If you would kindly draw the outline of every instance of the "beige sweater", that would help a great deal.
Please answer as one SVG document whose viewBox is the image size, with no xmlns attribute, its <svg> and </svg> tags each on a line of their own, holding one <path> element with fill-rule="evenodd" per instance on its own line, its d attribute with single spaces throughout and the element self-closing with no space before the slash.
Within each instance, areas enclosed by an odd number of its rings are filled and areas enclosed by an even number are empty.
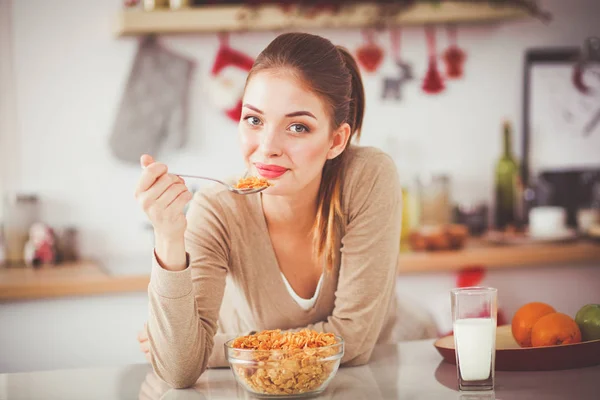
<svg viewBox="0 0 600 400">
<path fill-rule="evenodd" d="M 396 318 L 395 286 L 401 222 L 401 189 L 395 165 L 389 156 L 374 148 L 352 146 L 345 150 L 350 152 L 342 190 L 345 221 L 341 236 L 339 264 L 326 274 L 316 302 L 310 310 L 303 310 L 293 299 L 285 287 L 271 242 L 262 208 L 261 195 L 238 196 L 220 188 L 211 189 L 195 195 L 188 212 L 188 226 L 186 234 L 186 249 L 189 255 L 189 267 L 182 271 L 174 272 L 162 269 L 154 257 L 149 289 L 150 309 L 148 332 L 153 368 L 160 377 L 175 388 L 192 386 L 207 367 L 228 366 L 223 350 L 226 341 L 253 330 L 306 328 L 338 334 L 345 339 L 345 354 L 342 360 L 343 365 L 359 365 L 367 362 L 376 343 L 391 342 Z"/>
</svg>

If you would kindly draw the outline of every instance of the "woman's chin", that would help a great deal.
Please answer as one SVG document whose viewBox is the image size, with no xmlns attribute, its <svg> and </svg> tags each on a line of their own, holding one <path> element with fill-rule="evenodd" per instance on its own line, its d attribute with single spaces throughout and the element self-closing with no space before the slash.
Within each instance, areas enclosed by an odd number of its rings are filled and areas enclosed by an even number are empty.
<svg viewBox="0 0 600 400">
<path fill-rule="evenodd" d="M 292 196 L 297 194 L 298 189 L 293 183 L 286 179 L 278 179 L 268 179 L 269 183 L 273 185 L 261 192 L 266 195 L 283 196 Z"/>
<path fill-rule="evenodd" d="M 261 192 L 263 195 L 284 196 L 289 194 L 289 191 L 284 188 L 286 187 L 276 187 L 274 183 L 274 186 L 272 186 L 268 188 Z"/>
</svg>

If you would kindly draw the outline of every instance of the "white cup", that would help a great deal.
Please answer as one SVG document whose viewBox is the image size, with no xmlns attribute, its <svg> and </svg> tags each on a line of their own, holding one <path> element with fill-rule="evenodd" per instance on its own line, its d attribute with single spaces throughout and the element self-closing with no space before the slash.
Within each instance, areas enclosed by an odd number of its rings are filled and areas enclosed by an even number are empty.
<svg viewBox="0 0 600 400">
<path fill-rule="evenodd" d="M 536 237 L 540 238 L 557 236 L 565 234 L 568 230 L 566 224 L 566 212 L 564 208 L 552 206 L 541 206 L 532 208 L 529 213 L 529 233 L 531 237 Z"/>
</svg>

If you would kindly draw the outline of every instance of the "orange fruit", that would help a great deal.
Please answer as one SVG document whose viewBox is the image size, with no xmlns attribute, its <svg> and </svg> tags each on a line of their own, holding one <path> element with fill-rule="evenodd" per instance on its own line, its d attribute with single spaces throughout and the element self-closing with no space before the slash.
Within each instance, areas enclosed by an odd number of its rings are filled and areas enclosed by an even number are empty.
<svg viewBox="0 0 600 400">
<path fill-rule="evenodd" d="M 581 331 L 574 319 L 567 315 L 562 313 L 552 313 L 544 316 L 537 321 L 532 328 L 531 337 L 531 342 L 533 347 L 548 346 L 576 343 L 581 343 Z"/>
<path fill-rule="evenodd" d="M 532 347 L 531 338 L 531 332 L 534 325 L 540 318 L 548 314 L 557 312 L 552 306 L 545 303 L 539 302 L 532 302 L 526 304 L 519 308 L 513 317 L 511 327 L 513 336 L 517 342 L 522 347 Z"/>
</svg>

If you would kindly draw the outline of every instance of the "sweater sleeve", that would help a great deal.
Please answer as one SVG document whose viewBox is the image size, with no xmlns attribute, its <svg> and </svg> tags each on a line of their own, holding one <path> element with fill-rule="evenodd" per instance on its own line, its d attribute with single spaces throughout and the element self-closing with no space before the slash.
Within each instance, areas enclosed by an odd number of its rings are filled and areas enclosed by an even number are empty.
<svg viewBox="0 0 600 400">
<path fill-rule="evenodd" d="M 230 367 L 226 357 L 225 352 L 225 343 L 230 340 L 235 339 L 242 336 L 246 336 L 257 332 L 255 331 L 247 331 L 245 332 L 232 333 L 226 332 L 217 332 L 214 338 L 214 344 L 213 351 L 209 359 L 208 364 L 208 368 L 215 368 Z"/>
<path fill-rule="evenodd" d="M 401 188 L 395 165 L 389 156 L 380 153 L 358 172 L 352 171 L 347 225 L 341 242 L 341 261 L 333 313 L 325 320 L 305 327 L 318 331 L 335 333 L 345 340 L 345 354 L 341 362 L 345 365 L 360 365 L 368 362 L 385 321 L 389 305 L 394 295 L 394 282 L 396 278 L 400 241 L 402 199 Z"/>
<path fill-rule="evenodd" d="M 230 243 L 222 212 L 217 200 L 201 193 L 196 195 L 189 208 L 187 216 L 188 224 L 185 236 L 185 244 L 188 255 L 188 266 L 185 270 L 175 272 L 162 269 L 154 255 L 149 291 L 149 301 L 148 337 L 153 368 L 159 377 L 175 388 L 182 388 L 192 386 L 206 369 L 213 350 L 218 318 L 224 291 L 228 264 Z"/>
</svg>

